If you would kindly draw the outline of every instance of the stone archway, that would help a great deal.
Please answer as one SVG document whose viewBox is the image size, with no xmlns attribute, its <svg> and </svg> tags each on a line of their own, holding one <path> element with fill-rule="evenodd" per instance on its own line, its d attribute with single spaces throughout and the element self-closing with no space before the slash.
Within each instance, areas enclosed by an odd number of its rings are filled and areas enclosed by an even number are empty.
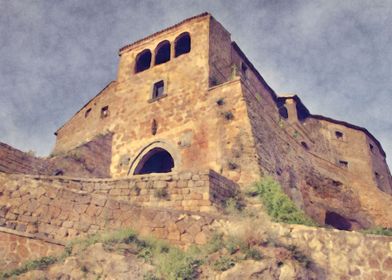
<svg viewBox="0 0 392 280">
<path fill-rule="evenodd" d="M 178 152 L 173 148 L 173 146 L 163 141 L 156 141 L 144 147 L 138 152 L 136 157 L 132 161 L 127 175 L 137 175 L 155 173 L 165 173 L 172 172 L 177 170 L 180 164 L 180 158 Z"/>
<path fill-rule="evenodd" d="M 149 152 L 143 156 L 137 165 L 134 171 L 133 175 L 137 175 L 155 173 L 166 173 L 171 172 L 174 167 L 174 160 L 172 156 L 171 156 L 169 152 L 161 148 L 156 148 L 149 150 Z"/>
</svg>

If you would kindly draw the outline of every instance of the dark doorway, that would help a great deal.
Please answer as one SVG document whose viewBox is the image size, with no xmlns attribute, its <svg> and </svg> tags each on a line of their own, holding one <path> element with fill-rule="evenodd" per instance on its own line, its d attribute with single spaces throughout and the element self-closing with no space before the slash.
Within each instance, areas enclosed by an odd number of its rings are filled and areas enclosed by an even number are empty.
<svg viewBox="0 0 392 280">
<path fill-rule="evenodd" d="M 342 230 L 351 230 L 352 226 L 349 220 L 342 216 L 334 212 L 331 212 L 327 211 L 326 213 L 325 220 L 325 224 L 329 225 L 337 229 Z"/>
<path fill-rule="evenodd" d="M 159 173 L 166 173 L 171 172 L 174 165 L 174 161 L 171 155 L 165 150 L 161 148 L 155 148 L 150 151 L 143 157 L 134 171 L 134 175 L 142 174 Z"/>
</svg>

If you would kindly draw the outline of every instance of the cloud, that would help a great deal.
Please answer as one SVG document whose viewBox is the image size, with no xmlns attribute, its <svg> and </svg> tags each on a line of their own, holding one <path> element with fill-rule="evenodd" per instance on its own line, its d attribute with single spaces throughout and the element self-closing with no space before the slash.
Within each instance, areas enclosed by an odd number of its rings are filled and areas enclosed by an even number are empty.
<svg viewBox="0 0 392 280">
<path fill-rule="evenodd" d="M 279 93 L 297 93 L 312 112 L 347 121 L 368 128 L 382 143 L 392 165 L 392 123 L 390 110 L 392 103 L 391 92 L 392 36 L 391 21 L 392 1 L 331 0 L 327 1 L 292 0 L 236 1 L 232 0 L 218 1 L 188 0 L 144 1 L 106 0 L 34 1 L 13 0 L 0 2 L 1 15 L 0 20 L 0 101 L 1 106 L 0 141 L 8 142 L 24 150 L 32 149 L 43 155 L 49 153 L 54 143 L 53 132 L 66 121 L 88 100 L 103 88 L 108 82 L 116 77 L 118 59 L 116 50 L 127 44 L 203 11 L 209 11 L 231 32 L 233 40 L 237 42 L 267 81 Z"/>
</svg>

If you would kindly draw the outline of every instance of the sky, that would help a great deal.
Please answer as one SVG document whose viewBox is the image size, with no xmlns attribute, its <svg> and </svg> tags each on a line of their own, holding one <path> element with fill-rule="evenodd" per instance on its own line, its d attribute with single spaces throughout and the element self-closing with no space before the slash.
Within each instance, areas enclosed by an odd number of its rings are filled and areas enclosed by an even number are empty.
<svg viewBox="0 0 392 280">
<path fill-rule="evenodd" d="M 222 23 L 271 87 L 279 94 L 297 93 L 311 113 L 323 115 L 365 127 L 380 141 L 387 154 L 388 164 L 392 165 L 392 0 L 330 0 L 326 1 L 288 0 L 241 1 L 235 0 L 162 0 L 158 1 L 88 0 L 66 0 L 62 1 L 44 0 L 0 0 L 0 140 L 24 151 L 31 150 L 42 156 L 48 155 L 54 146 L 55 140 L 54 132 L 88 101 L 110 82 L 116 78 L 119 48 L 194 15 L 207 11 Z"/>
</svg>

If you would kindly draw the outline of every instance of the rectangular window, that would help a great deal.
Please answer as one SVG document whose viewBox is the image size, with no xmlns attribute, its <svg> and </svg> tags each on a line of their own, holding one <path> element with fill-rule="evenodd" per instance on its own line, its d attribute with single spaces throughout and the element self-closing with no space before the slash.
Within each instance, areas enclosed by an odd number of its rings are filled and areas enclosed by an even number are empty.
<svg viewBox="0 0 392 280">
<path fill-rule="evenodd" d="M 371 144 L 369 144 L 370 151 L 373 152 L 374 152 L 374 146 Z"/>
<path fill-rule="evenodd" d="M 105 106 L 101 108 L 101 118 L 105 118 L 109 116 L 109 106 Z"/>
<path fill-rule="evenodd" d="M 160 97 L 164 95 L 164 81 L 162 80 L 154 84 L 153 90 L 152 99 L 155 99 Z"/>
<path fill-rule="evenodd" d="M 339 162 L 338 162 L 340 167 L 347 168 L 348 168 L 348 162 L 343 160 L 339 160 Z"/>
</svg>

